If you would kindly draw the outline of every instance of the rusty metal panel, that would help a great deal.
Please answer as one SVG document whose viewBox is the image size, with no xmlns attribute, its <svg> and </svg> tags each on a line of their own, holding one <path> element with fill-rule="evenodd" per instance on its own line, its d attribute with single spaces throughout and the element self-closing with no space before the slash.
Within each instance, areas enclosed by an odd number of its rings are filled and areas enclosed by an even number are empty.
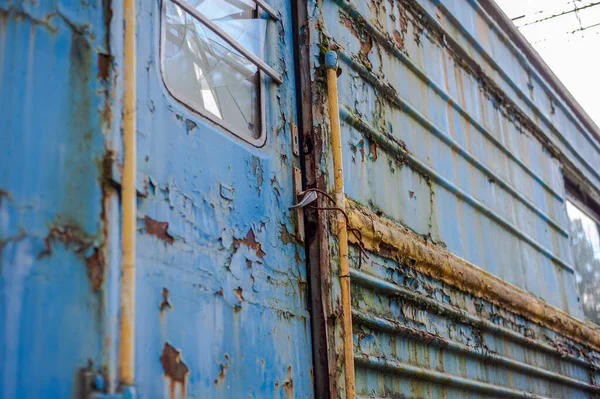
<svg viewBox="0 0 600 399">
<path fill-rule="evenodd" d="M 346 196 L 374 218 L 382 218 L 417 235 L 429 246 L 449 252 L 583 322 L 583 314 L 576 289 L 566 217 L 563 167 L 573 171 L 592 187 L 598 187 L 598 138 L 529 62 L 476 0 L 446 1 L 402 1 L 326 0 L 309 2 L 314 37 L 320 39 L 312 48 L 315 85 L 322 84 L 322 52 L 335 49 L 340 61 L 338 79 Z M 544 327 L 507 310 L 433 279 L 411 268 L 410 259 L 398 258 L 396 249 L 378 246 L 370 259 L 359 264 L 355 253 L 352 277 L 357 390 L 364 397 L 595 397 L 599 393 L 595 383 L 596 352 L 561 335 L 559 326 Z M 334 307 L 339 301 L 339 289 L 334 278 L 330 287 Z M 325 158 L 320 166 L 324 176 L 332 176 L 331 160 Z M 577 347 L 572 356 L 561 358 L 561 345 Z M 323 113 L 327 106 L 316 87 L 314 98 Z M 331 239 L 332 269 L 336 270 L 336 242 Z M 340 351 L 341 340 L 335 339 L 336 351 Z M 318 112 L 314 124 L 321 123 Z"/>
</svg>

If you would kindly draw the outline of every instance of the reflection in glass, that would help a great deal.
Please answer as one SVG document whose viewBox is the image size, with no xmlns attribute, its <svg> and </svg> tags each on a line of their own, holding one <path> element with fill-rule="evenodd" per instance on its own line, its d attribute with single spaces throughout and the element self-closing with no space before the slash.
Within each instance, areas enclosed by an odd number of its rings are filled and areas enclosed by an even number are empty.
<svg viewBox="0 0 600 399">
<path fill-rule="evenodd" d="M 597 223 L 591 218 L 572 203 L 567 200 L 567 212 L 570 222 L 570 233 L 572 246 L 573 250 L 576 280 L 584 312 L 587 317 L 596 323 L 600 325 L 600 235 Z"/>
<path fill-rule="evenodd" d="M 166 83 L 171 93 L 181 101 L 200 111 L 207 113 L 223 121 L 223 125 L 246 137 L 256 138 L 260 136 L 260 113 L 259 94 L 260 74 L 255 66 L 211 31 L 177 5 L 169 1 L 166 5 L 164 49 L 164 72 Z M 188 2 L 232 37 L 259 57 L 263 58 L 266 27 L 266 20 L 254 18 L 256 4 L 250 0 L 196 0 Z"/>
</svg>

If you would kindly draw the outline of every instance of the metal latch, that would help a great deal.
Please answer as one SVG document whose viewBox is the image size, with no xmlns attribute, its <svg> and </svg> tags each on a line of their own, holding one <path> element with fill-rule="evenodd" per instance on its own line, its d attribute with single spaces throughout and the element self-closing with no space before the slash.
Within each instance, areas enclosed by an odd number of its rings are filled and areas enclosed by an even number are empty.
<svg viewBox="0 0 600 399">
<path fill-rule="evenodd" d="M 298 207 L 296 205 L 289 209 L 295 209 L 296 218 L 295 235 L 300 242 L 304 242 L 305 238 L 304 219 L 304 212 L 303 207 Z M 293 180 L 294 204 L 296 204 L 303 189 L 302 186 L 302 176 L 300 168 L 294 165 L 293 170 Z M 299 157 L 300 153 L 298 131 L 297 125 L 292 122 L 291 127 L 292 138 L 291 136 L 292 152 L 294 156 L 296 164 L 299 165 L 300 161 Z"/>
</svg>

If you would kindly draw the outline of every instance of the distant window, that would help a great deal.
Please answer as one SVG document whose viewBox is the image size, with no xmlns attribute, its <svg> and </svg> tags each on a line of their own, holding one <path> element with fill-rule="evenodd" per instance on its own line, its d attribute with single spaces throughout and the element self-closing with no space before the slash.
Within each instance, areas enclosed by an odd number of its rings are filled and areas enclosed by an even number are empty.
<svg viewBox="0 0 600 399">
<path fill-rule="evenodd" d="M 573 251 L 576 280 L 585 316 L 596 323 L 600 325 L 600 233 L 599 226 L 596 220 L 571 201 L 567 201 L 567 212 L 570 222 L 570 237 Z"/>
<path fill-rule="evenodd" d="M 262 136 L 261 91 L 261 74 L 257 66 L 231 46 L 182 7 L 170 0 L 166 0 L 163 7 L 162 48 L 162 65 L 165 84 L 172 95 L 184 104 L 241 137 L 255 143 Z M 259 58 L 263 58 L 267 19 L 257 19 L 256 3 L 252 0 L 189 0 L 184 2 L 209 19 L 218 27 Z"/>
</svg>

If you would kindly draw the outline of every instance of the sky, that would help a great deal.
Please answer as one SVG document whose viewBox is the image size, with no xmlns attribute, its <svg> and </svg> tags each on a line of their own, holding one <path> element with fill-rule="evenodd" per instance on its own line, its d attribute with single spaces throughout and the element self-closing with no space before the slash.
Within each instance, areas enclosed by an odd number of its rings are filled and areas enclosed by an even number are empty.
<svg viewBox="0 0 600 399">
<path fill-rule="evenodd" d="M 529 41 L 545 61 L 599 127 L 600 124 L 600 0 L 495 0 Z"/>
</svg>

